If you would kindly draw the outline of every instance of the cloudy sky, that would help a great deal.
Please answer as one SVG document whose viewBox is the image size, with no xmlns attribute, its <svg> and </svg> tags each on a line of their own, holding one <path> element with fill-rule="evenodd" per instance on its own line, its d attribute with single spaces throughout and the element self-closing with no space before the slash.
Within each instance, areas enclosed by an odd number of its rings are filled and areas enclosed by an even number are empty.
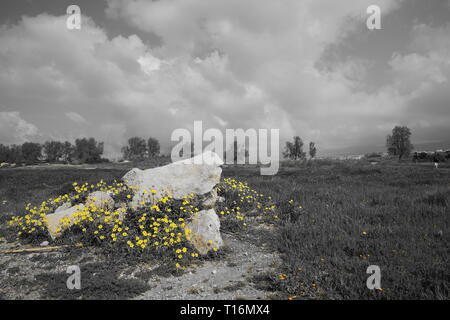
<svg viewBox="0 0 450 320">
<path fill-rule="evenodd" d="M 315 140 L 322 155 L 351 150 L 366 151 L 383 149 L 386 134 L 398 123 L 412 128 L 414 144 L 434 143 L 450 149 L 450 0 L 220 0 L 48 1 L 16 0 L 0 2 L 0 143 L 8 144 L 51 139 L 72 140 L 78 137 L 93 136 L 105 142 L 107 156 L 114 157 L 130 136 L 157 137 L 167 152 L 172 131 L 177 128 L 192 128 L 194 120 L 202 120 L 205 127 L 224 128 L 279 128 L 282 141 L 299 134 L 306 143 Z M 81 31 L 66 28 L 66 9 L 71 4 L 80 5 L 82 15 Z M 373 3 L 381 8 L 381 30 L 367 30 L 367 7 Z"/>
</svg>

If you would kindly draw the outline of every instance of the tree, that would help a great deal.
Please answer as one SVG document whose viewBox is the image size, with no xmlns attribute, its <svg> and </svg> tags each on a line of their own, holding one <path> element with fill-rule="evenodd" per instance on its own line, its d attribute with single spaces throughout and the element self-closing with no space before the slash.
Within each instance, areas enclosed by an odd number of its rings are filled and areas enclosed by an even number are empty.
<svg viewBox="0 0 450 320">
<path fill-rule="evenodd" d="M 309 147 L 309 154 L 311 159 L 315 157 L 317 150 L 314 142 L 310 142 Z"/>
<path fill-rule="evenodd" d="M 138 137 L 131 137 L 133 138 L 128 139 L 128 145 L 122 148 L 122 151 L 124 159 L 131 160 L 140 160 L 144 159 L 147 154 L 147 145 L 145 139 Z"/>
<path fill-rule="evenodd" d="M 392 134 L 387 136 L 386 140 L 386 144 L 387 150 L 390 155 L 398 156 L 399 161 L 405 156 L 409 155 L 413 149 L 413 145 L 412 145 L 410 140 L 411 132 L 409 128 L 405 126 L 399 127 L 401 126 L 397 126 L 392 130 Z"/>
<path fill-rule="evenodd" d="M 103 142 L 98 142 L 93 138 L 83 138 L 81 139 L 76 139 L 74 148 L 73 157 L 82 163 L 97 163 L 102 161 L 101 155 L 103 154 L 104 144 Z"/>
<path fill-rule="evenodd" d="M 20 163 L 24 161 L 22 150 L 22 146 L 20 145 L 14 145 L 14 144 L 9 146 L 1 144 L 0 145 L 0 162 L 13 163 Z"/>
<path fill-rule="evenodd" d="M 293 136 L 293 142 L 286 142 L 285 151 L 283 152 L 283 156 L 292 160 L 304 159 L 306 155 L 306 154 L 303 150 L 303 146 L 304 144 L 302 140 L 299 136 L 295 136 L 294 138 Z"/>
<path fill-rule="evenodd" d="M 51 163 L 53 163 L 59 161 L 63 155 L 64 149 L 64 144 L 58 141 L 46 141 L 43 146 L 43 150 L 45 155 L 46 160 Z"/>
<path fill-rule="evenodd" d="M 20 145 L 16 145 L 14 144 L 10 146 L 9 147 L 9 151 L 8 155 L 7 162 L 12 163 L 19 163 L 23 161 L 22 149 Z"/>
<path fill-rule="evenodd" d="M 160 145 L 158 140 L 154 138 L 150 137 L 147 142 L 148 152 L 149 157 L 153 157 L 151 158 L 158 156 L 160 152 Z"/>
<path fill-rule="evenodd" d="M 40 144 L 31 142 L 26 142 L 22 144 L 21 149 L 23 160 L 28 164 L 36 163 L 41 156 L 42 147 Z"/>
<path fill-rule="evenodd" d="M 4 162 L 8 162 L 10 151 L 10 147 L 2 144 L 0 144 L 0 163 Z"/>
<path fill-rule="evenodd" d="M 74 151 L 74 146 L 69 142 L 67 141 L 63 143 L 62 148 L 62 160 L 67 163 L 68 163 L 72 162 L 72 158 Z"/>
</svg>

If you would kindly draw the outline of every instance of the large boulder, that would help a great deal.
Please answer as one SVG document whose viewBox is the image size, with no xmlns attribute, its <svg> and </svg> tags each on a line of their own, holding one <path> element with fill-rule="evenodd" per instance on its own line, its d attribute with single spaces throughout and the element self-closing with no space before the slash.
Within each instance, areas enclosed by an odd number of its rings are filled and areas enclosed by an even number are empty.
<svg viewBox="0 0 450 320">
<path fill-rule="evenodd" d="M 219 156 L 213 152 L 207 152 L 189 159 L 178 161 L 165 166 L 143 170 L 135 168 L 128 172 L 123 178 L 128 187 L 138 187 L 130 205 L 137 208 L 141 202 L 152 202 L 164 196 L 168 193 L 176 199 L 181 199 L 183 196 L 192 194 L 197 195 L 208 195 L 220 181 L 222 169 L 220 167 L 223 163 Z"/>
<path fill-rule="evenodd" d="M 191 222 L 186 227 L 192 231 L 192 233 L 190 241 L 200 254 L 204 255 L 214 248 L 218 249 L 223 246 L 223 242 L 220 231 L 220 221 L 214 209 L 200 211 L 193 217 Z"/>
<path fill-rule="evenodd" d="M 82 204 L 74 206 L 67 208 L 58 208 L 55 213 L 46 215 L 45 220 L 46 226 L 48 231 L 50 235 L 53 240 L 59 236 L 60 236 L 63 231 L 73 225 L 77 218 L 73 215 L 76 213 L 82 211 L 85 206 Z"/>
</svg>

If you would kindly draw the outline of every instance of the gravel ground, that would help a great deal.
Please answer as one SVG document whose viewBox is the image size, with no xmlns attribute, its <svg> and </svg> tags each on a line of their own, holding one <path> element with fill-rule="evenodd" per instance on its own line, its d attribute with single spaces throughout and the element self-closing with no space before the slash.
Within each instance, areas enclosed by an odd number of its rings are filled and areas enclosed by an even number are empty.
<svg viewBox="0 0 450 320">
<path fill-rule="evenodd" d="M 155 277 L 149 280 L 149 285 L 153 288 L 136 297 L 136 299 L 184 299 L 188 300 L 211 299 L 267 299 L 271 293 L 257 289 L 251 281 L 252 277 L 258 274 L 267 272 L 278 262 L 279 258 L 276 254 L 267 251 L 249 242 L 236 239 L 235 236 L 228 234 L 223 234 L 224 241 L 230 251 L 225 260 L 221 261 L 208 261 L 196 268 L 190 268 L 183 276 L 165 278 Z"/>
<path fill-rule="evenodd" d="M 258 275 L 263 275 L 273 269 L 280 261 L 278 255 L 268 248 L 260 235 L 272 232 L 263 228 L 246 229 L 245 234 L 222 234 L 225 244 L 225 254 L 217 259 L 200 261 L 197 265 L 191 266 L 179 276 L 167 275 L 153 271 L 162 266 L 158 261 L 136 261 L 127 263 L 126 258 L 118 263 L 103 254 L 99 248 L 85 248 L 65 249 L 48 252 L 12 254 L 3 254 L 2 251 L 27 247 L 15 242 L 8 242 L 0 236 L 0 299 L 183 299 L 190 300 L 213 299 L 268 299 L 275 293 L 262 290 L 251 280 Z M 69 265 L 80 265 L 82 290 L 67 290 L 66 281 L 69 276 L 66 272 Z"/>
</svg>

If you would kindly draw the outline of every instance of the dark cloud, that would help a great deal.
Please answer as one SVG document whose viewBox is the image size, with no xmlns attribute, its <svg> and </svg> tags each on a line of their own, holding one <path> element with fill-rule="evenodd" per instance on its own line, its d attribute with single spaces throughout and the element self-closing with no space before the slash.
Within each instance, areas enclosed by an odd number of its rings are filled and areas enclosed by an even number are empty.
<svg viewBox="0 0 450 320">
<path fill-rule="evenodd" d="M 279 128 L 283 140 L 299 133 L 306 141 L 315 140 L 321 150 L 347 149 L 356 146 L 382 146 L 386 135 L 394 125 L 401 123 L 411 126 L 422 140 L 436 140 L 442 137 L 441 131 L 427 128 L 443 128 L 443 123 L 450 120 L 445 105 L 449 98 L 445 89 L 450 75 L 448 61 L 449 52 L 448 29 L 441 2 L 414 7 L 407 1 L 381 1 L 383 30 L 368 31 L 365 22 L 367 7 L 372 1 L 353 0 L 342 2 L 321 0 L 312 2 L 288 1 L 207 1 L 109 1 L 99 6 L 82 2 L 83 24 L 81 30 L 66 30 L 64 11 L 42 3 L 40 12 L 34 3 L 31 7 L 11 7 L 8 23 L 0 27 L 0 87 L 2 122 L 9 121 L 8 130 L 2 130 L 1 142 L 20 141 L 26 138 L 44 139 L 49 137 L 71 139 L 84 135 L 93 135 L 105 141 L 108 155 L 118 155 L 122 143 L 132 135 L 153 136 L 161 140 L 163 147 L 168 150 L 171 131 L 182 127 L 190 128 L 195 120 L 204 120 L 204 127 L 231 128 Z M 29 16 L 19 18 L 19 11 Z"/>
</svg>

